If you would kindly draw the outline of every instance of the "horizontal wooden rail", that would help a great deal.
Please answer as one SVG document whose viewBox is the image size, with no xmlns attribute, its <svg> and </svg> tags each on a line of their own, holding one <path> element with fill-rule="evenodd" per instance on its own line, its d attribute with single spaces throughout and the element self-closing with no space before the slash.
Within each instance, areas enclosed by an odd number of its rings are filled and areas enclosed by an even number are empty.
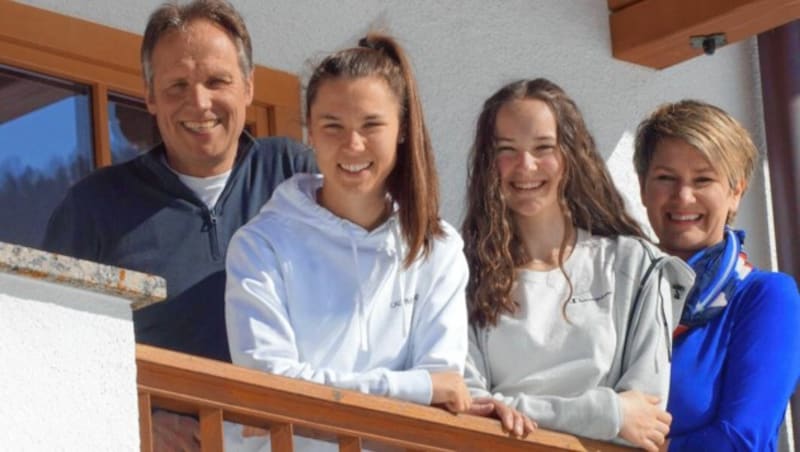
<svg viewBox="0 0 800 452">
<path fill-rule="evenodd" d="M 151 451 L 150 410 L 157 407 L 179 412 L 196 415 L 200 421 L 201 438 L 204 450 L 221 450 L 222 419 L 272 430 L 273 451 L 291 450 L 291 434 L 312 431 L 316 437 L 330 438 L 339 443 L 340 450 L 360 450 L 363 440 L 411 450 L 470 450 L 515 451 L 522 450 L 593 451 L 598 450 L 616 451 L 631 450 L 619 446 L 540 429 L 525 439 L 510 438 L 496 420 L 466 415 L 454 415 L 443 410 L 273 375 L 224 363 L 143 345 L 137 345 L 138 388 L 140 404 L 142 451 Z"/>
</svg>

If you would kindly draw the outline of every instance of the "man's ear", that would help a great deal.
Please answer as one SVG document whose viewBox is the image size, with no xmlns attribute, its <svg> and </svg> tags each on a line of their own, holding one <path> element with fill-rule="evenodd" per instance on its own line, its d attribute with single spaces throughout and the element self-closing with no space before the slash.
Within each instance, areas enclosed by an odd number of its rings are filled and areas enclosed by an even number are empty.
<svg viewBox="0 0 800 452">
<path fill-rule="evenodd" d="M 254 70 L 251 70 L 247 77 L 246 77 L 244 81 L 245 85 L 246 97 L 246 105 L 251 105 L 254 95 Z"/>
<path fill-rule="evenodd" d="M 145 86 L 145 101 L 147 109 L 150 114 L 155 115 L 156 113 L 156 107 L 155 98 L 153 90 L 152 83 Z"/>
</svg>

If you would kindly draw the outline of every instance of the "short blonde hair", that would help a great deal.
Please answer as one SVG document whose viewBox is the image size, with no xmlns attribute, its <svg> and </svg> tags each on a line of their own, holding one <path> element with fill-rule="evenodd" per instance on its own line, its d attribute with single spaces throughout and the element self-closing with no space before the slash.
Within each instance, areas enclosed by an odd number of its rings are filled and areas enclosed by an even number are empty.
<svg viewBox="0 0 800 452">
<path fill-rule="evenodd" d="M 742 188 L 746 189 L 758 158 L 758 152 L 747 130 L 735 119 L 718 107 L 696 100 L 684 100 L 674 103 L 663 104 L 638 125 L 635 142 L 634 165 L 640 181 L 643 181 L 648 171 L 658 142 L 666 138 L 678 138 L 695 147 L 728 182 L 733 190 L 743 182 Z"/>
</svg>

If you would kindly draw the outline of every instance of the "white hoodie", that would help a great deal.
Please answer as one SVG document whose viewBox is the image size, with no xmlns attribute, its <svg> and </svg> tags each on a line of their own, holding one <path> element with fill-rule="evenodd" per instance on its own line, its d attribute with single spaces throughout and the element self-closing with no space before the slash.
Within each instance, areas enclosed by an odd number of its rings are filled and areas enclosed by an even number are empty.
<svg viewBox="0 0 800 452">
<path fill-rule="evenodd" d="M 468 336 L 465 291 L 468 272 L 461 239 L 451 226 L 442 222 L 447 236 L 434 241 L 431 254 L 425 259 L 417 259 L 407 270 L 402 267 L 408 249 L 403 240 L 396 210 L 385 223 L 370 232 L 335 215 L 315 202 L 316 192 L 324 183 L 321 175 L 300 174 L 282 183 L 260 213 L 233 236 L 227 255 L 226 322 L 232 360 L 236 364 L 295 378 L 429 405 L 432 397 L 431 372 L 451 371 L 462 373 L 468 349 Z"/>
</svg>

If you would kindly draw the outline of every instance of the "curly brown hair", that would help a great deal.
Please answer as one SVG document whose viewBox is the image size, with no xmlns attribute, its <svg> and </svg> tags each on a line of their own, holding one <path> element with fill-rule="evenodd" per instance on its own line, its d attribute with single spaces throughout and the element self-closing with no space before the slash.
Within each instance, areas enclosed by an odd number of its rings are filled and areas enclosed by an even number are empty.
<svg viewBox="0 0 800 452">
<path fill-rule="evenodd" d="M 497 114 L 502 106 L 514 100 L 533 99 L 544 101 L 556 119 L 557 148 L 564 160 L 564 173 L 558 188 L 564 223 L 567 230 L 575 227 L 584 229 L 595 235 L 614 237 L 620 235 L 644 236 L 638 223 L 626 212 L 623 199 L 615 187 L 602 158 L 576 104 L 559 86 L 543 78 L 520 80 L 504 86 L 486 101 L 477 122 L 475 139 L 470 152 L 467 194 L 468 207 L 462 230 L 470 273 L 467 291 L 470 322 L 481 327 L 495 325 L 500 314 L 514 314 L 520 306 L 511 298 L 515 269 L 530 260 L 510 211 L 501 195 L 499 175 L 496 164 L 495 125 Z M 565 250 L 571 235 L 565 234 L 559 250 L 558 265 L 569 286 L 568 300 L 572 294 L 571 282 L 563 267 Z"/>
</svg>

